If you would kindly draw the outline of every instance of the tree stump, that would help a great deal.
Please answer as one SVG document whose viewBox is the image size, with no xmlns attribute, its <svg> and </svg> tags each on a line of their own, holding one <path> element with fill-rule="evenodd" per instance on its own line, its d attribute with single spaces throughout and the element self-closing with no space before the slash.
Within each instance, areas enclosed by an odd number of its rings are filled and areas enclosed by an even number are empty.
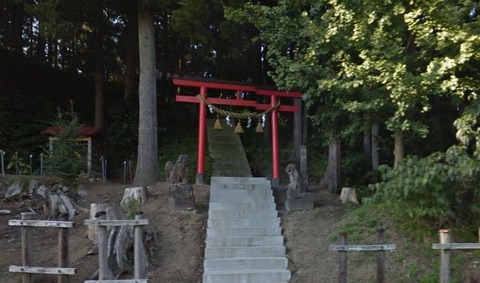
<svg viewBox="0 0 480 283">
<path fill-rule="evenodd" d="M 100 274 L 106 274 L 106 278 L 99 279 L 112 279 L 117 278 L 117 275 L 127 270 L 130 263 L 128 262 L 127 253 L 133 247 L 134 241 L 133 232 L 134 234 L 134 226 L 124 225 L 120 226 L 114 226 L 100 227 L 104 229 L 101 237 L 102 243 L 98 243 L 98 249 L 104 248 L 102 253 L 99 252 L 102 256 L 101 272 L 96 272 L 89 278 L 95 280 Z M 131 202 L 135 200 L 134 212 L 138 212 L 141 204 L 146 201 L 146 191 L 143 187 L 125 188 L 123 198 L 120 205 L 96 204 L 91 204 L 91 215 L 98 215 L 103 213 L 103 219 L 110 220 L 124 220 L 130 211 L 126 211 L 132 209 Z M 144 265 L 148 266 L 148 256 L 143 256 Z M 96 229 L 91 229 L 93 225 L 89 225 L 89 231 Z M 143 236 L 139 241 L 144 241 Z M 97 210 L 96 214 L 92 210 Z"/>
<path fill-rule="evenodd" d="M 120 204 L 124 209 L 128 209 L 128 206 L 131 201 L 137 201 L 139 205 L 145 203 L 147 199 L 147 192 L 145 188 L 143 187 L 133 187 L 129 188 L 126 188 Z"/>
<path fill-rule="evenodd" d="M 63 215 L 64 214 L 68 215 L 68 221 L 72 221 L 77 213 L 77 212 L 71 199 L 61 191 L 53 193 L 49 192 L 48 197 L 49 195 L 50 214 L 48 218 L 53 220 L 58 219 L 59 215 Z"/>
<path fill-rule="evenodd" d="M 107 210 L 110 206 L 110 204 L 102 203 L 91 203 L 90 206 L 90 210 L 89 219 L 95 219 L 95 216 L 98 212 L 103 211 L 107 211 Z M 98 244 L 97 227 L 98 226 L 93 225 L 89 225 L 87 229 L 87 238 L 91 241 L 96 245 Z"/>
<path fill-rule="evenodd" d="M 343 187 L 341 192 L 340 199 L 341 200 L 343 204 L 351 203 L 355 204 L 359 204 L 359 202 L 356 195 L 356 191 L 355 188 L 345 187 Z"/>
</svg>

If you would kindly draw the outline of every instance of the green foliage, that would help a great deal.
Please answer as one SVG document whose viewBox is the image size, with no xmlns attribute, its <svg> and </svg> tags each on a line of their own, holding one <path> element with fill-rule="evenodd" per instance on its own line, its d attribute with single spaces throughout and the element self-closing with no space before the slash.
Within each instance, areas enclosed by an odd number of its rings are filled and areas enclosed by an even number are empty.
<svg viewBox="0 0 480 283">
<path fill-rule="evenodd" d="M 225 13 L 229 19 L 255 25 L 260 33 L 256 39 L 266 45 L 268 62 L 272 68 L 269 74 L 279 87 L 289 89 L 302 89 L 303 97 L 310 109 L 310 117 L 314 125 L 327 133 L 329 128 L 340 129 L 341 133 L 355 129 L 360 132 L 375 122 L 383 123 L 391 133 L 407 133 L 425 138 L 429 131 L 427 115 L 432 107 L 431 97 L 447 97 L 452 100 L 476 99 L 478 75 L 478 53 L 472 51 L 480 44 L 480 38 L 475 31 L 480 24 L 467 18 L 471 3 L 445 1 L 427 2 L 326 0 L 320 1 L 297 0 L 293 1 L 281 0 L 273 7 L 249 2 L 242 9 L 228 8 Z M 355 127 L 347 126 L 356 123 Z M 347 138 L 354 137 L 350 133 Z"/>
<path fill-rule="evenodd" d="M 403 223 L 428 223 L 438 225 L 445 225 L 455 223 L 469 223 L 476 222 L 480 213 L 480 161 L 471 157 L 467 152 L 465 147 L 453 146 L 445 152 L 437 152 L 425 158 L 409 157 L 395 170 L 386 166 L 379 168 L 382 173 L 382 182 L 373 185 L 376 199 L 389 205 L 395 215 L 402 219 Z"/>
<path fill-rule="evenodd" d="M 464 113 L 453 123 L 457 130 L 456 135 L 457 140 L 464 146 L 468 148 L 469 150 L 476 158 L 480 158 L 480 128 L 478 118 L 480 115 L 480 103 L 476 100 L 466 107 Z"/>
<path fill-rule="evenodd" d="M 134 97 L 122 102 L 112 109 L 112 110 L 107 117 L 107 154 L 110 160 L 117 163 L 123 160 L 127 157 L 132 158 L 136 155 L 138 140 L 138 97 Z M 119 160 L 114 160 L 115 156 Z"/>
<path fill-rule="evenodd" d="M 46 173 L 60 177 L 66 181 L 71 182 L 78 176 L 85 167 L 86 162 L 84 158 L 85 154 L 85 147 L 79 142 L 79 130 L 81 126 L 77 115 L 73 110 L 73 104 L 70 111 L 63 113 L 59 110 L 56 118 L 52 124 L 60 129 L 59 133 L 55 135 L 55 138 L 51 151 L 48 152 L 48 157 L 45 161 L 45 167 Z"/>
<path fill-rule="evenodd" d="M 386 228 L 389 221 L 388 214 L 384 206 L 376 204 L 371 205 L 353 206 L 348 208 L 344 216 L 344 220 L 342 226 L 339 227 L 339 230 L 345 232 L 348 238 L 348 241 L 353 243 L 363 241 L 369 238 L 368 242 L 375 242 L 375 232 L 377 228 Z"/>
<path fill-rule="evenodd" d="M 272 170 L 272 151 L 270 142 L 265 143 L 265 135 L 257 133 L 252 129 L 246 129 L 244 133 L 240 135 L 242 143 L 252 174 L 256 176 L 271 178 Z M 292 152 L 293 145 L 290 138 L 279 140 L 279 158 L 281 162 L 280 168 L 285 168 L 290 163 L 289 159 Z M 281 178 L 289 179 L 284 170 L 280 170 Z M 284 126 L 279 129 L 286 132 L 291 131 L 291 129 Z M 296 168 L 299 169 L 298 163 Z M 288 128 L 288 130 L 284 129 Z"/>
<path fill-rule="evenodd" d="M 310 137 L 306 141 L 307 152 L 308 166 L 308 170 L 309 184 L 318 183 L 323 179 L 323 174 L 326 169 L 328 154 L 328 143 L 325 138 L 325 134 L 321 132 L 321 128 L 317 131 L 312 131 Z"/>
<path fill-rule="evenodd" d="M 91 83 L 86 79 L 68 72 L 57 70 L 49 66 L 43 65 L 32 59 L 28 59 L 23 54 L 5 50 L 0 48 L 0 96 L 0 141 L 1 149 L 7 152 L 8 157 L 15 152 L 24 157 L 31 153 L 37 156 L 41 152 L 47 138 L 40 133 L 49 125 L 59 106 L 61 109 L 68 108 L 69 100 L 72 99 L 80 110 L 79 114 L 83 120 L 90 116 L 89 112 L 92 104 Z"/>
<path fill-rule="evenodd" d="M 39 101 L 36 103 L 32 101 L 32 98 L 27 95 L 13 91 L 3 91 L 0 85 L 0 119 L 2 122 L 2 127 L 0 127 L 0 143 L 5 151 L 10 154 L 15 151 L 23 152 L 29 150 L 37 150 L 40 144 L 44 142 L 44 138 L 39 133 L 47 126 L 43 119 L 46 120 L 48 108 L 45 102 Z M 1 79 L 1 70 L 0 72 L 0 81 Z"/>
<path fill-rule="evenodd" d="M 136 199 L 131 199 L 126 205 L 126 215 L 127 219 L 134 219 L 136 214 L 140 211 L 141 205 L 141 204 L 140 200 Z"/>
<path fill-rule="evenodd" d="M 15 153 L 7 164 L 6 167 L 8 170 L 12 170 L 16 173 L 14 174 L 24 175 L 29 174 L 30 170 L 30 165 L 26 162 L 24 158 L 19 157 L 17 152 L 15 152 Z"/>
</svg>

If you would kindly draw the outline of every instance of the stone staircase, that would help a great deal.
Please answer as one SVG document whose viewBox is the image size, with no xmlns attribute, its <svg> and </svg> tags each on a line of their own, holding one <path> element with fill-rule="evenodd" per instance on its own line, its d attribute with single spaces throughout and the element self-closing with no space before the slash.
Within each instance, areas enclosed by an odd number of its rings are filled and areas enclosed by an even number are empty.
<svg viewBox="0 0 480 283">
<path fill-rule="evenodd" d="M 234 128 L 227 126 L 222 118 L 221 123 L 224 130 L 213 130 L 215 119 L 207 119 L 207 135 L 209 155 L 213 160 L 212 167 L 212 176 L 224 176 L 247 177 L 252 177 L 251 172 L 239 135 L 234 133 Z"/>
<path fill-rule="evenodd" d="M 203 283 L 272 283 L 289 282 L 291 274 L 287 267 L 288 263 L 284 242 L 273 196 L 270 181 L 264 178 L 238 177 L 212 177 L 211 184 L 210 199 L 204 265 Z"/>
</svg>

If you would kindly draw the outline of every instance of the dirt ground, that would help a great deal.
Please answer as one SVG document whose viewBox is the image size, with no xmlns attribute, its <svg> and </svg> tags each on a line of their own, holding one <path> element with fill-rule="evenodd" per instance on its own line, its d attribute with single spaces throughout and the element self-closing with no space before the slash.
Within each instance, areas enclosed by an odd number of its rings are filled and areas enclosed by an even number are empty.
<svg viewBox="0 0 480 283">
<path fill-rule="evenodd" d="M 201 279 L 209 193 L 209 186 L 194 186 L 197 209 L 193 211 L 172 211 L 167 209 L 166 190 L 168 183 L 159 183 L 148 191 L 153 194 L 142 207 L 145 217 L 149 220 L 148 231 L 157 233 L 158 239 L 154 246 L 154 254 L 148 274 L 149 282 L 156 283 L 200 283 Z M 338 282 L 338 253 L 329 250 L 329 245 L 336 243 L 338 232 L 343 223 L 342 217 L 346 209 L 338 200 L 338 196 L 314 187 L 310 192 L 315 204 L 315 209 L 310 211 L 285 212 L 281 204 L 285 188 L 279 187 L 274 191 L 278 204 L 292 278 L 291 283 L 329 283 Z M 87 255 L 94 245 L 86 237 L 87 228 L 83 223 L 89 216 L 88 209 L 91 203 L 119 203 L 123 195 L 124 189 L 130 185 L 109 183 L 105 185 L 97 183 L 84 183 L 81 188 L 86 194 L 78 200 L 78 205 L 83 208 L 75 218 L 75 227 L 69 231 L 70 255 L 70 267 L 75 267 L 78 272 L 69 279 L 71 283 L 79 283 L 89 278 L 98 268 L 97 255 Z M 19 219 L 19 202 L 1 200 L 0 209 L 12 209 L 13 215 L 0 216 L 0 283 L 12 283 L 21 282 L 21 275 L 8 272 L 9 265 L 21 265 L 21 254 L 20 227 L 8 227 L 8 219 Z M 55 266 L 57 261 L 57 230 L 50 228 L 34 228 L 35 241 L 34 256 L 35 266 Z M 425 265 L 413 256 L 407 259 L 396 252 L 388 252 L 386 257 L 387 273 L 387 282 L 420 282 L 409 269 L 413 266 Z M 375 282 L 375 255 L 371 253 L 348 253 L 348 282 Z M 397 238 L 391 233 L 387 233 L 387 243 L 393 241 L 397 243 L 398 249 L 406 250 L 407 242 L 401 238 Z M 57 282 L 55 276 L 34 275 L 34 282 L 46 283 Z M 125 270 L 125 279 L 129 276 L 129 270 Z M 0 188 L 2 195 L 6 188 Z"/>
<path fill-rule="evenodd" d="M 152 267 L 148 271 L 149 282 L 193 282 L 201 282 L 206 220 L 209 186 L 194 186 L 197 205 L 197 211 L 171 211 L 167 209 L 166 194 L 167 183 L 159 183 L 156 187 L 148 189 L 152 195 L 142 207 L 145 218 L 149 219 L 148 232 L 156 232 L 158 239 L 154 246 L 154 256 L 151 260 Z M 90 203 L 119 203 L 123 195 L 124 190 L 129 185 L 119 184 L 84 184 L 81 188 L 88 194 L 78 200 L 78 205 L 83 208 L 75 218 L 75 227 L 69 231 L 69 253 L 70 267 L 76 268 L 76 274 L 70 277 L 70 283 L 82 282 L 90 277 L 98 268 L 98 260 L 97 255 L 87 255 L 93 249 L 93 243 L 86 238 L 87 228 L 84 224 L 84 220 L 88 219 Z M 0 283 L 10 283 L 21 282 L 21 275 L 7 272 L 10 265 L 21 265 L 21 254 L 20 227 L 8 227 L 8 219 L 19 219 L 19 211 L 14 208 L 19 204 L 14 202 L 0 202 L 0 209 L 11 209 L 17 214 L 5 216 L 0 216 Z M 48 267 L 57 265 L 57 229 L 49 228 L 34 228 L 34 260 L 35 266 Z M 56 277 L 51 275 L 34 275 L 34 282 L 56 282 Z M 128 278 L 128 271 L 124 277 Z"/>
</svg>

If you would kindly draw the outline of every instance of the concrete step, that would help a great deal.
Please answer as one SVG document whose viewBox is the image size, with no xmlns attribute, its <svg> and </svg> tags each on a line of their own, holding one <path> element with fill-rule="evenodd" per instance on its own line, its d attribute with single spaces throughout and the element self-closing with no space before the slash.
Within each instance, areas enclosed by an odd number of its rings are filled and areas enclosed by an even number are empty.
<svg viewBox="0 0 480 283">
<path fill-rule="evenodd" d="M 291 277 L 286 256 L 286 250 L 274 199 L 270 181 L 264 178 L 240 177 L 212 177 L 210 191 L 210 202 L 208 214 L 208 220 L 205 253 L 203 283 L 288 283 Z M 219 172 L 224 168 L 218 168 Z"/>
<path fill-rule="evenodd" d="M 217 228 L 226 227 L 279 227 L 280 223 L 278 218 L 264 217 L 258 217 L 254 218 L 247 218 L 225 219 L 207 219 L 207 227 L 213 227 Z"/>
<path fill-rule="evenodd" d="M 251 227 L 245 228 L 246 227 L 227 228 L 214 228 L 210 227 L 207 231 L 207 237 L 225 237 L 248 236 L 277 236 L 281 235 L 281 227 Z"/>
<path fill-rule="evenodd" d="M 272 191 L 271 187 L 264 185 L 255 184 L 245 185 L 241 185 L 229 184 L 231 185 L 223 186 L 211 186 L 210 191 L 211 194 L 224 193 L 272 193 Z"/>
<path fill-rule="evenodd" d="M 228 209 L 235 210 L 240 210 L 259 209 L 259 208 L 267 210 L 276 210 L 276 204 L 273 202 L 267 201 L 258 201 L 256 202 L 234 202 L 230 203 L 218 202 L 211 202 L 209 205 L 209 211 L 212 210 L 224 210 Z"/>
<path fill-rule="evenodd" d="M 235 191 L 233 190 L 229 192 L 211 192 L 210 195 L 210 200 L 214 202 L 218 202 L 214 200 L 223 201 L 224 199 L 228 200 L 232 198 L 236 198 L 239 199 L 243 197 L 248 198 L 262 198 L 269 199 L 273 197 L 273 193 L 270 191 L 251 191 L 247 192 L 243 191 Z"/>
<path fill-rule="evenodd" d="M 208 237 L 206 240 L 206 247 L 218 247 L 251 246 L 281 246 L 284 244 L 284 240 L 283 236 L 239 236 L 235 237 Z"/>
<path fill-rule="evenodd" d="M 257 182 L 257 181 L 250 183 L 244 183 L 232 181 L 233 182 L 223 183 L 212 183 L 211 188 L 212 190 L 227 189 L 243 189 L 247 190 L 262 189 L 271 189 L 270 182 L 266 180 L 262 181 Z"/>
<path fill-rule="evenodd" d="M 283 269 L 279 270 L 271 269 L 264 270 L 258 269 L 252 270 L 243 270 L 221 271 L 205 271 L 203 277 L 203 283 L 246 283 L 244 282 L 253 283 L 272 283 L 289 282 L 291 276 L 290 271 Z"/>
<path fill-rule="evenodd" d="M 274 217 L 274 218 L 278 217 L 278 214 L 276 210 L 268 209 L 257 209 L 253 210 L 209 210 L 208 214 L 208 218 L 211 219 L 231 219 L 240 218 L 261 217 Z"/>
<path fill-rule="evenodd" d="M 254 247 L 205 247 L 205 259 L 219 259 L 249 257 L 284 257 L 287 249 L 283 246 L 258 246 Z"/>
<path fill-rule="evenodd" d="M 244 257 L 246 258 L 220 259 L 208 259 L 204 260 L 204 270 L 209 271 L 231 270 L 254 269 L 287 269 L 288 261 L 286 257 Z"/>
<path fill-rule="evenodd" d="M 270 181 L 263 177 L 212 177 L 211 180 L 211 184 L 216 184 L 214 183 L 223 184 L 244 184 L 242 185 L 249 184 L 260 184 L 269 183 L 270 185 Z"/>
<path fill-rule="evenodd" d="M 273 195 L 268 196 L 268 195 L 249 196 L 233 195 L 219 195 L 215 194 L 217 195 L 211 195 L 210 198 L 210 202 L 218 203 L 222 202 L 223 203 L 262 203 L 264 202 L 269 203 L 274 203 L 274 199 Z"/>
</svg>

